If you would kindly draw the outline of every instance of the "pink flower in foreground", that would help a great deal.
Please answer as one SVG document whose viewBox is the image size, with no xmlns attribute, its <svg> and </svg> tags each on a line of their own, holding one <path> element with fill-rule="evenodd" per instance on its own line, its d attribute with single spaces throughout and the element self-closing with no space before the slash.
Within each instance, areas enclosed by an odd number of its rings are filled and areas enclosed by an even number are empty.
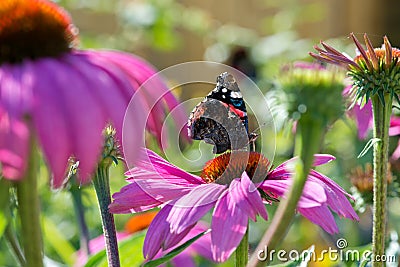
<svg viewBox="0 0 400 267">
<path fill-rule="evenodd" d="M 226 153 L 214 159 L 206 164 L 201 177 L 191 174 L 171 164 L 150 150 L 145 150 L 146 155 L 137 162 L 137 166 L 126 173 L 129 184 L 113 195 L 114 200 L 110 207 L 111 213 L 125 213 L 145 211 L 158 206 L 164 205 L 151 224 L 145 239 L 143 251 L 146 259 L 153 259 L 159 252 L 170 248 L 182 240 L 199 220 L 213 208 L 211 228 L 211 250 L 214 261 L 221 262 L 226 261 L 238 245 L 246 230 L 249 217 L 255 221 L 258 214 L 267 221 L 267 213 L 264 203 L 272 203 L 273 199 L 283 196 L 291 185 L 294 172 L 291 167 L 295 159 L 289 160 L 271 171 L 269 162 L 265 157 L 258 153 L 235 152 L 229 164 L 231 153 Z M 331 211 L 349 219 L 359 219 L 348 200 L 349 195 L 339 186 L 327 177 L 315 171 L 311 170 L 301 198 L 298 204 L 298 212 L 331 234 L 337 233 L 338 229 Z M 329 155 L 315 155 L 315 166 L 325 164 L 335 158 Z M 262 181 L 255 184 L 256 180 Z"/>
<path fill-rule="evenodd" d="M 129 102 L 134 93 L 139 94 L 134 105 L 134 119 L 144 124 L 148 114 L 147 128 L 160 138 L 161 134 L 161 126 L 165 116 L 164 104 L 171 109 L 178 104 L 160 78 L 156 78 L 142 90 L 138 91 L 140 85 L 156 73 L 155 69 L 142 59 L 132 55 L 115 51 L 80 50 L 73 47 L 76 41 L 76 29 L 72 26 L 69 15 L 54 3 L 44 0 L 3 0 L 0 6 L 0 160 L 2 167 L 2 174 L 6 179 L 17 180 L 23 177 L 27 164 L 32 138 L 36 138 L 53 175 L 52 184 L 56 188 L 63 185 L 68 160 L 71 155 L 80 162 L 80 183 L 87 183 L 99 159 L 103 141 L 102 131 L 108 123 L 117 129 L 117 138 L 121 141 L 123 118 Z M 143 129 L 136 127 L 130 134 L 132 152 L 136 150 L 143 135 Z"/>
</svg>

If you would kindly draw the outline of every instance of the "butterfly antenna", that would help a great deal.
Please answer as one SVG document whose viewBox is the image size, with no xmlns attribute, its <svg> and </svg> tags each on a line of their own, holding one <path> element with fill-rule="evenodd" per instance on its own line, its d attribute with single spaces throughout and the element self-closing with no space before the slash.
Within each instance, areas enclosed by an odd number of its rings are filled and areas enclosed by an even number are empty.
<svg viewBox="0 0 400 267">
<path fill-rule="evenodd" d="M 249 136 L 249 142 L 247 143 L 249 146 L 250 151 L 255 151 L 255 142 L 257 139 L 259 135 L 259 134 L 255 132 L 260 132 L 260 130 L 261 128 L 266 126 L 268 124 L 265 122 L 262 124 L 257 128 L 250 133 L 249 132 L 248 138 Z"/>
<path fill-rule="evenodd" d="M 254 130 L 252 132 L 250 135 L 252 134 L 256 134 L 259 135 L 255 132 L 260 132 L 260 129 L 266 126 L 267 124 L 267 122 L 265 122 L 262 124 Z"/>
</svg>

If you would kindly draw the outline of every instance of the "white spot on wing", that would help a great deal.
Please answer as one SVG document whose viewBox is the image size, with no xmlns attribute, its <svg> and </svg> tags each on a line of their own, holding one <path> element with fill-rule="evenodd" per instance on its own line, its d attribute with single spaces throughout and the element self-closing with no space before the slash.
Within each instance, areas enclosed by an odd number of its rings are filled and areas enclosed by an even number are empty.
<svg viewBox="0 0 400 267">
<path fill-rule="evenodd" d="M 230 95 L 232 98 L 242 98 L 242 94 L 240 92 L 236 92 L 232 91 Z"/>
<path fill-rule="evenodd" d="M 224 87 L 222 90 L 223 93 L 226 93 L 227 91 L 226 87 L 225 89 Z"/>
</svg>

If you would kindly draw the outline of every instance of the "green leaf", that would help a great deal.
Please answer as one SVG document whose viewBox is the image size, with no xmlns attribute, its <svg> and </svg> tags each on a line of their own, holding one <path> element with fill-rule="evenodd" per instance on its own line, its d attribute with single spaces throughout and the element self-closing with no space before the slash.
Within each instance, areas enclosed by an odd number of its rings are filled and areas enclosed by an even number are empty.
<svg viewBox="0 0 400 267">
<path fill-rule="evenodd" d="M 197 240 L 209 232 L 208 230 L 197 235 L 178 247 L 162 257 L 151 261 L 146 262 L 143 266 L 146 267 L 154 267 L 159 266 L 159 265 L 168 261 L 179 254 L 180 253 Z"/>
<path fill-rule="evenodd" d="M 75 250 L 69 242 L 63 235 L 59 230 L 55 224 L 48 218 L 42 215 L 42 221 L 44 236 L 45 241 L 48 242 L 60 257 L 68 266 L 72 266 L 74 264 L 75 258 L 74 260 Z"/>
<path fill-rule="evenodd" d="M 9 212 L 9 192 L 10 182 L 4 179 L 5 178 L 0 178 L 0 237 L 4 235 L 3 234 L 8 224 Z"/>
<path fill-rule="evenodd" d="M 380 101 L 383 106 L 385 106 L 385 100 L 382 90 L 379 90 L 378 92 L 378 96 Z"/>
<path fill-rule="evenodd" d="M 363 149 L 357 157 L 357 158 L 361 158 L 362 157 L 372 148 L 374 144 L 381 141 L 379 138 L 373 138 L 369 140 Z"/>
<path fill-rule="evenodd" d="M 88 267 L 96 267 L 100 265 L 100 263 L 105 262 L 103 261 L 107 262 L 106 253 L 106 251 L 105 250 L 101 250 L 101 251 L 97 253 L 90 257 L 86 264 L 83 266 Z"/>
<path fill-rule="evenodd" d="M 398 94 L 394 94 L 394 97 L 397 103 L 400 104 L 400 100 Z"/>
<path fill-rule="evenodd" d="M 8 218 L 3 211 L 0 211 L 0 236 L 3 236 L 3 234 L 8 224 Z"/>
<path fill-rule="evenodd" d="M 119 242 L 119 251 L 121 266 L 138 266 L 142 263 L 144 259 L 142 255 L 142 247 L 144 240 L 145 234 L 145 230 L 136 234 L 134 234 L 130 237 L 123 240 Z M 106 267 L 108 266 L 106 253 L 105 248 L 97 253 L 91 256 L 85 265 L 85 267 L 99 267 L 103 266 Z"/>
<path fill-rule="evenodd" d="M 121 266 L 140 266 L 144 260 L 143 254 L 142 250 L 146 231 L 142 231 L 135 234 L 131 237 L 119 243 L 119 252 L 120 256 Z"/>
</svg>

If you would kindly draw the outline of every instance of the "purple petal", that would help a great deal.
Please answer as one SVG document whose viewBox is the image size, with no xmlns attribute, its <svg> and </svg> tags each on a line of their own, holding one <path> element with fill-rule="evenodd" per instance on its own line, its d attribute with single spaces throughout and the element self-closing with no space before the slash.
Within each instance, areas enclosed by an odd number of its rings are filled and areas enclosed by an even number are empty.
<svg viewBox="0 0 400 267">
<path fill-rule="evenodd" d="M 171 260 L 172 265 L 177 267 L 181 266 L 190 267 L 195 267 L 197 266 L 193 258 L 193 256 L 188 253 L 183 252 L 178 255 Z"/>
<path fill-rule="evenodd" d="M 169 201 L 176 199 L 190 192 L 191 188 L 181 186 L 154 180 L 139 180 L 123 187 L 121 191 L 113 194 L 113 201 L 109 207 L 110 212 L 115 213 L 127 213 L 144 211 L 158 206 Z"/>
<path fill-rule="evenodd" d="M 211 234 L 207 233 L 197 240 L 189 247 L 192 252 L 196 253 L 209 260 L 213 260 L 211 249 Z M 191 231 L 189 235 L 188 234 L 188 239 L 192 238 L 198 234 L 203 232 L 209 229 L 209 226 L 204 223 L 205 222 L 200 221 Z"/>
<path fill-rule="evenodd" d="M 26 113 L 29 113 L 32 106 L 32 97 L 31 74 L 25 65 L 14 65 L 2 64 L 0 71 L 0 160 L 2 167 L 2 173 L 6 179 L 18 180 L 22 178 L 26 168 L 26 164 L 29 151 L 29 146 L 30 130 L 26 122 Z"/>
<path fill-rule="evenodd" d="M 42 75 L 43 71 L 42 67 L 44 64 L 42 60 L 33 64 L 29 65 L 33 80 L 33 87 L 35 91 L 35 104 L 37 107 L 33 109 L 33 123 L 38 136 L 38 141 L 44 153 L 45 159 L 50 168 L 52 175 L 52 185 L 55 189 L 61 187 L 64 183 L 68 160 L 72 154 L 73 148 L 73 134 L 71 130 L 71 125 L 68 114 L 62 94 L 54 89 L 53 75 Z"/>
<path fill-rule="evenodd" d="M 182 233 L 178 234 L 171 233 L 170 228 L 171 225 L 168 223 L 166 219 L 171 210 L 173 203 L 170 204 L 163 207 L 156 216 L 151 223 L 149 227 L 144 241 L 143 250 L 144 257 L 147 259 L 153 259 L 161 249 L 166 250 L 178 244 L 190 231 L 195 225 L 192 225 L 183 230 Z"/>
<path fill-rule="evenodd" d="M 327 232 L 331 234 L 334 234 L 339 232 L 339 231 L 334 218 L 331 212 L 327 207 L 326 205 L 321 205 L 323 206 L 308 208 L 299 208 L 298 211 L 305 217 L 315 224 L 319 225 L 320 226 Z"/>
<path fill-rule="evenodd" d="M 357 126 L 359 139 L 365 139 L 370 129 L 372 129 L 373 121 L 372 110 L 372 106 L 371 101 L 368 101 L 362 108 L 357 104 L 355 105 L 351 111 L 354 114 Z"/>
<path fill-rule="evenodd" d="M 325 70 L 326 68 L 326 67 L 318 63 L 312 63 L 304 61 L 297 61 L 293 63 L 293 67 L 296 68 L 302 69 L 315 70 Z"/>
<path fill-rule="evenodd" d="M 6 63 L 1 65 L 0 74 L 0 104 L 7 113 L 9 113 L 11 117 L 16 118 L 20 118 L 25 115 L 31 111 L 33 102 L 32 81 L 32 74 L 29 70 L 28 64 L 24 63 L 20 65 L 10 65 Z"/>
<path fill-rule="evenodd" d="M 151 110 L 150 116 L 153 118 L 154 124 L 152 128 L 153 130 L 158 136 L 160 141 L 161 135 L 161 126 L 164 119 L 163 104 L 165 103 L 169 110 L 175 110 L 172 115 L 177 126 L 185 125 L 187 120 L 187 114 L 183 109 L 179 107 L 179 103 L 177 100 L 165 84 L 160 75 L 158 74 L 156 69 L 151 66 L 145 61 L 139 57 L 118 52 L 112 51 L 102 51 L 102 53 L 108 57 L 123 70 L 127 71 L 127 74 L 143 86 L 138 90 L 147 98 L 147 102 Z"/>
<path fill-rule="evenodd" d="M 295 162 L 298 160 L 298 157 L 294 157 L 284 162 L 277 167 L 269 173 L 268 174 L 268 179 L 286 179 L 292 175 L 293 171 Z M 331 161 L 337 159 L 333 156 L 328 154 L 316 154 L 315 153 L 314 158 L 313 166 L 317 166 L 325 164 Z"/>
<path fill-rule="evenodd" d="M 400 158 L 400 141 L 399 139 L 397 147 L 393 153 L 391 157 L 393 160 L 396 160 Z"/>
<path fill-rule="evenodd" d="M 400 135 L 400 117 L 392 116 L 391 118 L 389 131 L 389 135 L 392 136 Z"/>
<path fill-rule="evenodd" d="M 226 191 L 226 186 L 211 183 L 207 184 L 199 185 L 194 188 L 188 193 L 177 200 L 170 213 L 167 218 L 167 220 L 171 225 L 171 232 L 179 234 L 190 225 L 194 224 L 198 221 L 213 207 L 215 203 Z"/>
<path fill-rule="evenodd" d="M 112 63 L 115 59 L 110 55 L 106 55 L 101 51 L 81 51 L 76 54 L 85 61 L 89 62 L 99 73 L 97 78 L 109 93 L 103 96 L 110 98 L 103 100 L 108 101 L 106 105 L 110 109 L 115 109 L 110 117 L 112 120 L 113 126 L 117 128 L 116 136 L 123 145 L 122 150 L 126 163 L 130 166 L 136 161 L 137 157 L 136 151 L 144 144 L 143 137 L 146 126 L 146 116 L 150 112 L 144 106 L 144 100 L 143 95 L 135 94 L 135 90 L 141 85 L 129 78 L 134 72 L 130 73 L 120 68 L 119 65 Z M 125 99 L 121 99 L 122 102 L 118 108 L 114 108 L 118 103 L 118 96 L 121 96 Z M 115 90 L 110 91 L 111 87 Z M 123 134 L 123 132 L 130 134 Z M 126 147 L 130 148 L 125 150 Z"/>
<path fill-rule="evenodd" d="M 317 183 L 312 181 L 307 181 L 303 190 L 302 195 L 296 207 L 307 208 L 321 206 L 321 204 L 326 202 L 327 198 L 325 194 L 324 188 Z M 259 188 L 260 188 L 267 192 L 269 191 L 274 193 L 279 196 L 284 197 L 286 193 L 289 189 L 292 183 L 292 180 L 266 180 L 261 184 Z"/>
<path fill-rule="evenodd" d="M 109 118 L 108 118 L 116 130 L 116 137 L 121 143 L 122 139 L 122 125 L 125 113 L 130 99 L 134 91 L 132 86 L 121 71 L 116 67 L 112 65 L 109 61 L 103 60 L 94 52 L 87 54 L 83 54 L 79 51 L 65 57 L 65 60 L 74 66 L 82 75 L 82 79 L 86 79 L 89 84 L 94 84 L 96 85 L 95 89 L 97 93 L 93 95 L 105 110 Z M 136 136 L 139 140 L 141 137 L 142 131 L 137 131 L 141 129 L 137 129 L 131 134 Z M 92 75 L 94 70 L 96 71 L 96 75 Z M 139 120 L 143 117 L 141 116 L 137 116 Z"/>
<path fill-rule="evenodd" d="M 314 154 L 314 161 L 312 166 L 317 166 L 325 164 L 330 162 L 336 159 L 335 157 L 329 154 Z"/>
<path fill-rule="evenodd" d="M 172 258 L 172 263 L 176 266 L 187 266 L 181 264 L 187 264 L 191 263 L 190 259 L 192 259 L 197 254 L 199 254 L 207 259 L 212 260 L 211 247 L 211 237 L 209 233 L 207 233 L 201 237 L 192 244 L 185 250 L 173 259 Z M 180 237 L 180 241 L 176 245 L 169 248 L 165 250 L 161 253 L 159 253 L 155 256 L 158 258 L 170 252 L 178 246 L 184 244 L 190 239 L 201 233 L 207 231 L 209 227 L 202 222 L 198 222 L 193 228 L 189 229 L 190 231 L 182 238 L 180 234 L 174 238 Z"/>
<path fill-rule="evenodd" d="M 148 116 L 147 121 L 147 125 L 150 130 L 154 132 L 156 136 L 160 137 L 160 125 L 162 125 L 163 117 L 164 113 L 162 108 L 157 105 L 155 100 L 150 100 L 160 95 L 157 93 L 157 89 L 160 85 L 158 84 L 151 88 L 151 90 L 142 91 L 138 91 L 141 85 L 155 73 L 155 71 L 150 71 L 143 73 L 144 68 L 148 68 L 146 63 L 142 61 L 138 64 L 127 64 L 125 63 L 137 59 L 131 55 L 130 55 L 119 52 L 107 51 L 85 51 L 81 54 L 89 56 L 94 64 L 101 66 L 105 63 L 108 69 L 114 68 L 112 72 L 119 72 L 119 76 L 126 77 L 129 81 L 129 82 L 133 87 L 128 94 L 132 97 L 133 93 L 142 101 L 140 101 L 144 106 L 143 115 Z M 152 111 L 153 105 L 156 110 L 155 112 Z M 161 83 L 162 88 L 166 86 Z M 133 116 L 136 117 L 137 113 Z M 144 129 L 144 127 L 140 129 Z"/>
<path fill-rule="evenodd" d="M 373 67 L 369 58 L 366 51 L 364 49 L 361 44 L 353 33 L 351 33 L 350 36 L 353 40 L 357 47 L 359 52 L 360 52 L 365 61 L 365 62 L 370 70 L 374 68 Z"/>
<path fill-rule="evenodd" d="M 143 248 L 143 254 L 146 259 L 153 259 L 156 255 L 161 249 L 163 241 L 165 240 L 169 232 L 170 226 L 168 222 L 166 222 L 166 218 L 172 207 L 169 205 L 167 205 L 162 208 L 154 218 L 151 223 L 149 227 L 144 241 Z"/>
<path fill-rule="evenodd" d="M 137 174 L 138 171 L 141 170 L 147 171 L 154 174 L 153 179 L 161 179 L 165 181 L 163 182 L 185 185 L 191 185 L 202 184 L 206 183 L 199 177 L 191 174 L 175 166 L 164 159 L 152 151 L 148 149 L 143 149 L 138 153 L 137 153 L 139 157 L 136 163 L 136 167 L 124 174 L 129 177 L 136 178 L 140 178 L 141 174 Z"/>
<path fill-rule="evenodd" d="M 347 197 L 352 197 L 348 193 L 333 181 L 327 177 L 320 173 L 315 171 L 316 170 L 311 170 L 308 179 L 314 181 L 318 182 L 319 181 L 322 186 L 324 186 L 327 199 L 327 205 L 335 212 L 339 215 L 347 218 L 355 220 L 359 220 L 358 214 L 356 214 Z"/>
<path fill-rule="evenodd" d="M 195 225 L 195 224 L 191 225 L 190 225 L 186 228 L 182 230 L 183 231 L 179 233 L 175 233 L 171 232 L 171 227 L 170 225 L 170 230 L 162 246 L 162 249 L 165 250 L 169 249 L 175 246 L 180 243 L 183 239 L 185 239 Z"/>
<path fill-rule="evenodd" d="M 242 175 L 241 179 L 236 179 L 231 182 L 229 189 L 229 193 L 231 197 L 238 207 L 249 217 L 254 221 L 256 221 L 256 217 L 258 214 L 266 220 L 268 219 L 268 215 L 265 207 L 261 197 L 255 186 L 250 179 L 245 171 Z"/>
<path fill-rule="evenodd" d="M 58 97 L 62 97 L 64 103 L 64 107 L 69 126 L 68 134 L 72 137 L 73 145 L 72 153 L 79 162 L 79 179 L 81 183 L 86 183 L 91 180 L 91 176 L 98 162 L 103 143 L 103 137 L 102 132 L 106 125 L 107 119 L 106 114 L 94 96 L 95 92 L 88 89 L 97 86 L 86 82 L 82 77 L 75 69 L 75 68 L 64 61 L 55 61 L 51 59 L 42 59 L 40 72 L 53 73 L 49 78 L 53 86 L 45 89 L 50 90 L 58 89 Z M 71 80 L 75 81 L 71 87 Z"/>
<path fill-rule="evenodd" d="M 10 118 L 6 112 L 2 111 L 0 106 L 0 160 L 2 167 L 2 173 L 6 179 L 17 180 L 22 178 L 26 168 L 26 164 L 28 156 L 29 150 L 29 130 L 26 124 L 21 121 L 14 118 Z"/>
<path fill-rule="evenodd" d="M 223 262 L 227 260 L 239 244 L 247 228 L 248 220 L 247 214 L 240 209 L 233 200 L 231 194 L 227 194 L 218 200 L 212 218 L 211 231 L 211 240 L 212 244 L 211 248 L 214 261 L 219 262 Z"/>
</svg>

